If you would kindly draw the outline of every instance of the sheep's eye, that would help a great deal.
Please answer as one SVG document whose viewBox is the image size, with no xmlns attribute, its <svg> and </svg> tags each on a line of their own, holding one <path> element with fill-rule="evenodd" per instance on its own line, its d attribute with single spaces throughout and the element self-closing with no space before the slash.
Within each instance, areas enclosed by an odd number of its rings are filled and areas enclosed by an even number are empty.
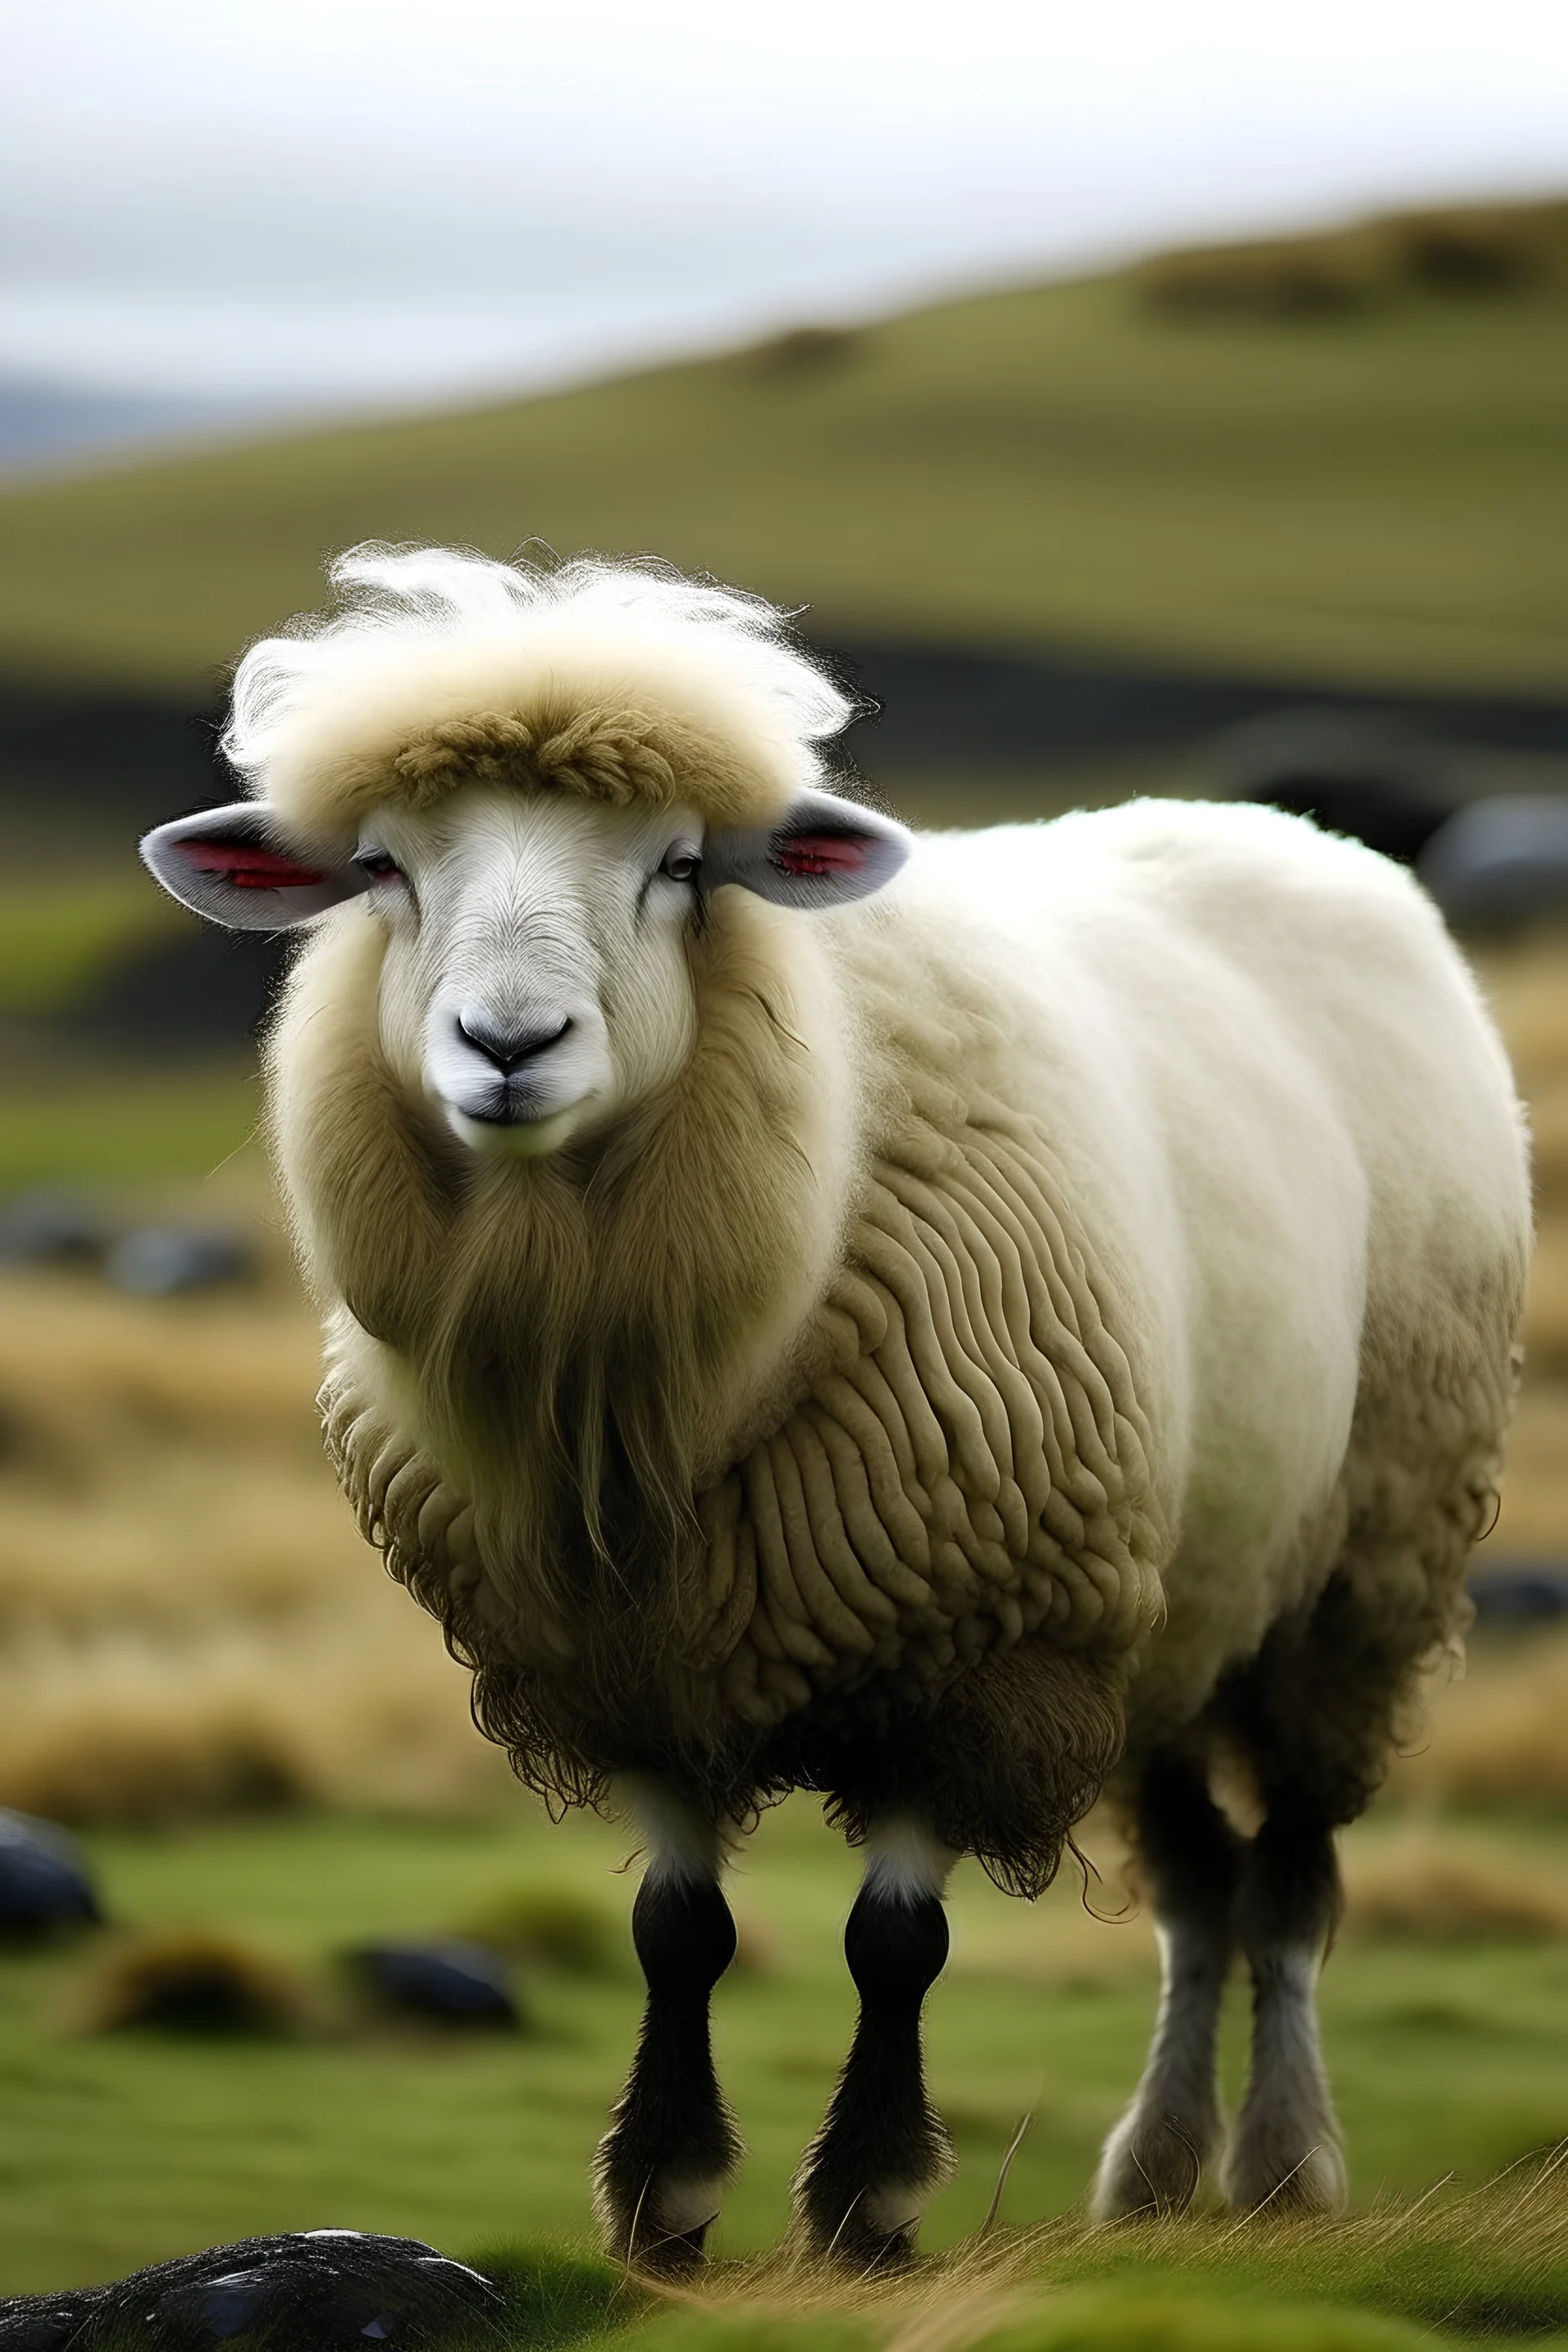
<svg viewBox="0 0 1568 2352">
<path fill-rule="evenodd" d="M 373 882 L 381 883 L 402 879 L 401 868 L 389 854 L 377 848 L 366 848 L 357 855 L 353 862 Z"/>
<path fill-rule="evenodd" d="M 689 882 L 694 878 L 702 862 L 698 853 L 681 845 L 675 845 L 667 854 L 662 863 L 660 870 L 664 876 L 679 883 Z"/>
</svg>

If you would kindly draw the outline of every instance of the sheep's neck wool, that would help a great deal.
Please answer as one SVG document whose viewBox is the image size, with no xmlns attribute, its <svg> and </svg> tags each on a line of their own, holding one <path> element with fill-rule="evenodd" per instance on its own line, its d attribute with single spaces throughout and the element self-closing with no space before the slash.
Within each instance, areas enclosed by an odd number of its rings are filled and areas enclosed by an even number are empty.
<svg viewBox="0 0 1568 2352">
<path fill-rule="evenodd" d="M 734 1324 L 733 1300 L 687 1300 L 725 1250 L 706 1233 L 690 1273 L 643 1250 L 640 1295 L 621 1304 L 612 1365 L 584 1366 L 572 1336 L 602 1321 L 560 1277 L 574 1246 L 566 1223 L 538 1228 L 531 1244 L 555 1286 L 548 1298 L 476 1244 L 468 1310 L 447 1339 L 388 1325 L 351 1232 L 324 1250 L 341 1299 L 322 1399 L 330 1446 L 363 1530 L 477 1669 L 479 1711 L 529 1779 L 568 1800 L 596 1801 L 616 1769 L 647 1762 L 722 1784 L 738 1805 L 773 1786 L 805 1781 L 844 1797 L 844 1773 L 812 1746 L 816 1725 L 831 1748 L 839 1698 L 854 1692 L 856 1722 L 930 1723 L 934 1699 L 1011 1652 L 1072 1664 L 1079 1728 L 1062 1693 L 1037 1750 L 1018 1756 L 1016 1805 L 1031 1818 L 1010 1840 L 955 1811 L 947 1830 L 1017 1885 L 1038 1885 L 1120 1746 L 1124 1667 L 1159 1612 L 1167 1534 L 1150 1479 L 1148 1433 L 1106 1279 L 1068 1206 L 1068 1188 L 1039 1127 L 933 1067 L 932 1045 L 886 1013 L 877 1048 L 899 1078 L 851 1192 L 835 1269 L 784 1350 L 787 1386 L 736 1453 L 686 1464 L 687 1485 L 669 1508 L 670 1465 L 630 1389 L 673 1414 L 657 1358 L 681 1354 L 681 1307 L 721 1329 Z M 754 1049 L 692 1079 L 716 1125 L 712 1088 L 773 1077 L 761 1130 L 789 1136 L 799 1050 L 751 984 L 724 995 Z M 315 1166 L 307 1191 L 356 1227 L 385 1217 L 389 1137 L 416 1162 L 402 1181 L 417 1196 L 419 1147 L 389 1087 L 376 1109 L 377 1155 L 349 1139 L 338 1175 Z M 518 1424 L 514 1444 L 463 1449 L 462 1431 L 417 1366 L 455 1362 Z M 563 1424 L 567 1435 L 548 1490 L 537 1478 L 498 1507 L 483 1481 L 488 1460 L 542 1462 Z M 462 1290 L 464 1250 L 431 1177 L 426 1204 L 446 1287 Z M 604 1236 L 579 1261 L 584 1284 L 601 1269 Z M 370 1168 L 375 1185 L 356 1208 L 348 1192 Z M 781 1183 L 801 1155 L 780 1145 Z M 948 1039 L 947 1071 L 972 1058 Z M 723 1035 L 710 1001 L 701 1034 Z M 396 1230 L 417 1233 L 405 1200 Z M 762 1247 L 745 1233 L 736 1260 Z"/>
</svg>

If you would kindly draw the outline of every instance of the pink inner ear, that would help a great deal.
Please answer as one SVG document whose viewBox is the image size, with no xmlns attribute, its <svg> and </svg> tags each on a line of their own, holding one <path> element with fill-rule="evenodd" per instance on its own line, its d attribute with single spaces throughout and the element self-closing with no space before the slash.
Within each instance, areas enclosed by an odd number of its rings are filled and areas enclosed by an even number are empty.
<svg viewBox="0 0 1568 2352">
<path fill-rule="evenodd" d="M 853 835 L 798 833 L 783 836 L 773 844 L 771 853 L 774 864 L 792 875 L 827 877 L 861 871 L 866 862 L 868 848 L 863 838 Z"/>
<path fill-rule="evenodd" d="M 219 875 L 234 887 L 258 889 L 317 887 L 327 881 L 326 873 L 252 844 L 195 838 L 178 845 L 186 861 L 198 870 Z"/>
</svg>

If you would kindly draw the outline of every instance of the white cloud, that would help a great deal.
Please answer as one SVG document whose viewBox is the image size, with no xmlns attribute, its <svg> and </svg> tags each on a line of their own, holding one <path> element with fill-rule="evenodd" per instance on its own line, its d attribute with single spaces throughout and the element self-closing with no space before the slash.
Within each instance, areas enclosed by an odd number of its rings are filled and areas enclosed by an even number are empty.
<svg viewBox="0 0 1568 2352">
<path fill-rule="evenodd" d="M 1152 241 L 1448 191 L 1542 184 L 1568 172 L 1568 9 L 1539 0 L 1319 0 L 1311 9 L 1215 0 L 999 5 L 997 0 L 794 0 L 770 10 L 715 0 L 12 0 L 0 140 L 0 197 L 12 219 L 8 290 L 0 302 L 12 364 L 127 382 L 216 384 L 257 367 L 303 394 L 420 394 L 510 373 L 536 378 L 779 317 L 891 300 L 923 287 L 1122 251 Z"/>
</svg>

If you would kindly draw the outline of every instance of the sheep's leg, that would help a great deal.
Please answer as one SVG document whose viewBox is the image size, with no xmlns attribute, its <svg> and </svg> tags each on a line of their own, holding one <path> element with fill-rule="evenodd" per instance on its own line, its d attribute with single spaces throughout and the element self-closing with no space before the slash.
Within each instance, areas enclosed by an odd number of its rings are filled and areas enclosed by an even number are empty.
<svg viewBox="0 0 1568 2352">
<path fill-rule="evenodd" d="M 920 2024 L 923 1998 L 945 1963 L 949 1937 L 942 1895 L 956 1855 L 908 1819 L 887 1822 L 874 1835 L 863 1884 L 846 1927 L 845 1953 L 861 2000 L 856 2033 L 823 2127 L 804 2158 L 791 2193 L 811 2246 L 862 2268 L 903 2259 L 910 2252 L 923 2207 L 952 2170 L 952 2150 L 944 2127 L 926 2097 Z"/>
<path fill-rule="evenodd" d="M 1243 1864 L 1235 1916 L 1237 1937 L 1251 1971 L 1254 1997 L 1252 2059 L 1247 2090 L 1235 2126 L 1225 2170 L 1225 2191 L 1233 2208 L 1248 2212 L 1262 2206 L 1308 2214 L 1342 2210 L 1348 2189 L 1338 2128 L 1320 2049 L 1315 1993 L 1321 1961 L 1339 1914 L 1340 1883 L 1332 1832 L 1320 1818 L 1286 1800 L 1273 1804 Z"/>
<path fill-rule="evenodd" d="M 702 2260 L 705 2237 L 742 2152 L 739 2132 L 721 2093 L 712 2061 L 709 2014 L 711 1991 L 735 1954 L 735 1927 L 719 1883 L 723 1856 L 720 1831 L 667 1791 L 642 1787 L 630 1791 L 629 1803 L 649 1848 L 648 1864 L 634 1906 L 632 1934 L 648 1991 L 634 2063 L 595 2160 L 595 2207 L 612 2251 L 645 2268 L 668 2273 L 691 2267 Z"/>
<path fill-rule="evenodd" d="M 1232 1915 L 1244 1845 L 1213 1802 L 1201 1767 L 1186 1759 L 1156 1759 L 1139 1787 L 1134 1817 L 1139 1850 L 1151 1881 L 1162 1965 L 1162 1999 L 1149 2058 L 1133 2100 L 1106 2144 L 1091 2194 L 1091 2210 L 1098 2219 L 1184 2210 L 1219 2140 L 1215 2036 L 1233 1948 Z"/>
</svg>

